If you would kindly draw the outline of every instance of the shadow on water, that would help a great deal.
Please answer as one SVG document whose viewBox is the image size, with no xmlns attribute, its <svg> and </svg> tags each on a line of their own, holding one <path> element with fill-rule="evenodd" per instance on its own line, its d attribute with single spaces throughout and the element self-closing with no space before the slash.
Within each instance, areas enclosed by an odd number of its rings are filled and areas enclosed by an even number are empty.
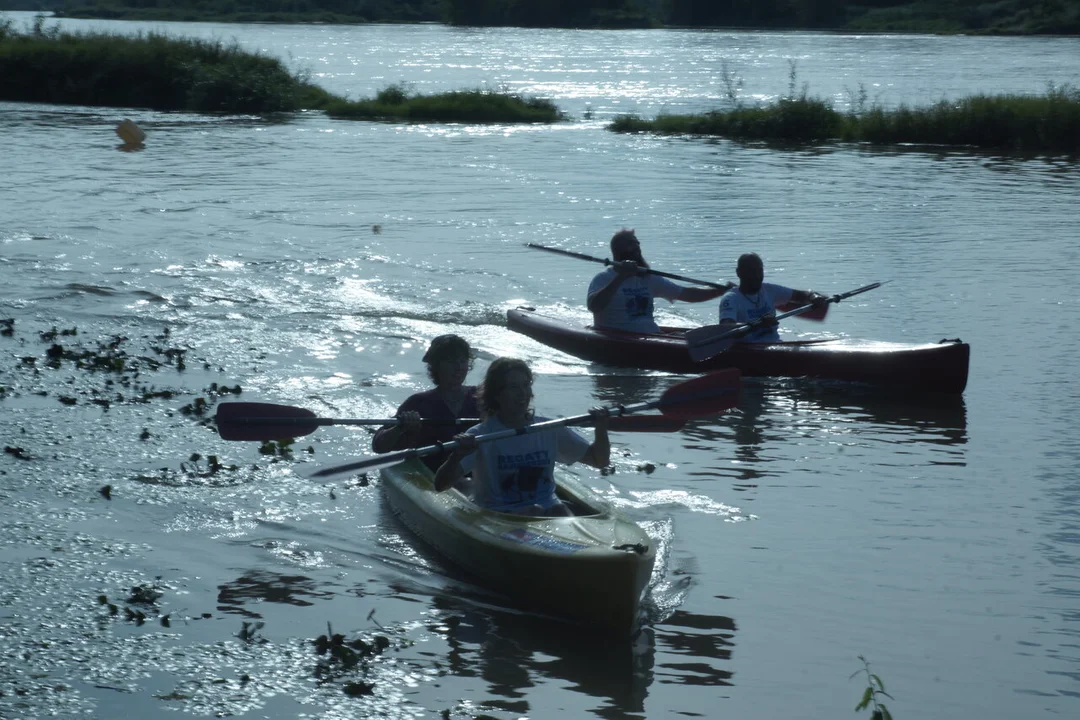
<svg viewBox="0 0 1080 720">
<path fill-rule="evenodd" d="M 287 575 L 261 570 L 252 570 L 233 581 L 219 585 L 218 610 L 222 612 L 237 614 L 252 618 L 262 618 L 260 614 L 248 609 L 247 605 L 268 602 L 304 607 L 312 605 L 314 599 L 331 597 L 333 592 L 317 590 L 318 583 L 310 577 L 295 575 Z"/>
<path fill-rule="evenodd" d="M 527 694 L 543 679 L 566 681 L 575 692 L 605 701 L 604 706 L 592 712 L 602 718 L 624 718 L 627 713 L 642 713 L 647 690 L 652 681 L 655 656 L 655 632 L 645 627 L 633 637 L 594 635 L 585 629 L 534 616 L 480 609 L 451 596 L 440 594 L 433 597 L 434 606 L 441 611 L 442 620 L 428 629 L 445 635 L 448 646 L 447 660 L 451 674 L 462 677 L 480 677 L 487 682 L 487 690 L 494 698 L 485 700 L 484 704 L 517 713 L 530 713 Z"/>
<path fill-rule="evenodd" d="M 667 661 L 660 663 L 655 672 L 657 680 L 662 683 L 704 686 L 732 686 L 733 671 L 715 667 L 708 659 L 725 662 L 730 661 L 734 645 L 735 623 L 733 619 L 722 616 L 701 615 L 678 610 L 655 628 L 657 644 L 667 653 L 687 658 L 685 662 Z"/>
</svg>

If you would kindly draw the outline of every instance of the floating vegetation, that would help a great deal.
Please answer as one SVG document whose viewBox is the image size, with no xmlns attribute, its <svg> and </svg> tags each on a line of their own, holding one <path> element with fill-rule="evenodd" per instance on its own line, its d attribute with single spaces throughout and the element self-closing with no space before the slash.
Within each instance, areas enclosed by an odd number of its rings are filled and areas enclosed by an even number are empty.
<svg viewBox="0 0 1080 720">
<path fill-rule="evenodd" d="M 349 679 L 358 672 L 367 673 L 373 660 L 391 647 L 391 640 L 385 634 L 347 639 L 341 634 L 334 634 L 328 621 L 327 633 L 316 638 L 312 643 L 320 659 L 316 662 L 313 673 L 319 684 L 336 681 L 345 680 L 342 687 L 344 694 L 354 697 L 373 694 L 375 687 L 375 683 L 357 679 Z M 397 649 L 412 645 L 411 641 L 401 640 Z"/>
<path fill-rule="evenodd" d="M 24 449 L 20 447 L 5 446 L 4 451 L 5 453 L 9 454 L 18 459 L 28 461 L 33 459 L 29 453 Z"/>
<path fill-rule="evenodd" d="M 324 109 L 330 117 L 350 119 L 388 119 L 435 122 L 496 123 L 553 123 L 564 119 L 564 115 L 552 101 L 535 97 L 528 97 L 504 91 L 499 92 L 480 89 L 452 91 L 430 95 L 419 95 L 399 82 L 380 90 L 373 99 L 354 101 L 339 99 L 328 102 Z"/>
<path fill-rule="evenodd" d="M 194 453 L 189 456 L 188 461 L 180 463 L 181 472 L 191 477 L 205 478 L 214 476 L 223 471 L 227 471 L 234 472 L 239 469 L 237 465 L 232 465 L 226 466 L 221 463 L 216 455 L 210 455 L 205 458 L 206 462 L 205 466 L 202 465 L 203 458 L 201 454 Z"/>
</svg>

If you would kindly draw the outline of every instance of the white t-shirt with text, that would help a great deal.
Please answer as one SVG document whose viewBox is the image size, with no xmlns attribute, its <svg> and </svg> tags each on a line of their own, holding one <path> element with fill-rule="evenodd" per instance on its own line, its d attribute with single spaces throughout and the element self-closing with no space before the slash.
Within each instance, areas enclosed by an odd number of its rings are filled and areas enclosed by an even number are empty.
<svg viewBox="0 0 1080 720">
<path fill-rule="evenodd" d="M 738 324 L 754 322 L 763 316 L 775 313 L 776 306 L 789 302 L 794 291 L 784 286 L 763 282 L 759 292 L 747 295 L 736 287 L 730 290 L 722 296 L 719 308 L 719 320 L 732 319 Z M 777 326 L 760 328 L 739 339 L 750 342 L 780 342 Z"/>
<path fill-rule="evenodd" d="M 609 304 L 599 312 L 594 312 L 594 327 L 644 333 L 657 333 L 661 330 L 654 320 L 654 298 L 677 300 L 684 289 L 667 279 L 653 274 L 631 276 L 623 280 Z M 587 293 L 590 298 L 614 279 L 617 273 L 612 267 L 594 276 Z"/>
<path fill-rule="evenodd" d="M 556 461 L 566 464 L 577 462 L 585 455 L 591 443 L 564 425 L 545 430 L 481 443 L 473 453 L 461 459 L 460 463 L 465 472 L 473 472 L 473 499 L 479 506 L 503 512 L 513 512 L 535 505 L 548 509 L 557 502 L 555 491 L 554 466 Z M 496 416 L 466 430 L 469 434 L 480 435 L 508 429 Z M 548 418 L 534 417 L 532 422 L 542 422 Z"/>
</svg>

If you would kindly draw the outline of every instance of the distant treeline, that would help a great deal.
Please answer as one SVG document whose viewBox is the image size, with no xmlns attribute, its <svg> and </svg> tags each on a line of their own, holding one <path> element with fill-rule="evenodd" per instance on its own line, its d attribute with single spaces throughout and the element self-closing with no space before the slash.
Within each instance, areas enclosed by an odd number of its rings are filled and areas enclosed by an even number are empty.
<svg viewBox="0 0 1080 720">
<path fill-rule="evenodd" d="M 0 9 L 44 9 L 75 17 L 105 17 L 135 19 L 211 20 L 254 20 L 295 22 L 441 22 L 459 25 L 546 27 L 653 27 L 664 26 L 960 33 L 1006 33 L 1080 34 L 1080 0 L 858 0 L 851 2 L 844 0 L 0 0 Z"/>
</svg>

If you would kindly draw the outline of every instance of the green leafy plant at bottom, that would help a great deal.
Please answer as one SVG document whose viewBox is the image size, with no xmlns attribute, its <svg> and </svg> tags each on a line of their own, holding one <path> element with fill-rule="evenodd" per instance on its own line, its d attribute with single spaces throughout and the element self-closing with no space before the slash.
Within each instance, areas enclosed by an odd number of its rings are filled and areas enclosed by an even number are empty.
<svg viewBox="0 0 1080 720">
<path fill-rule="evenodd" d="M 893 720 L 892 716 L 884 703 L 879 700 L 880 696 L 887 697 L 891 700 L 895 699 L 885 691 L 884 683 L 878 675 L 871 672 L 869 663 L 864 656 L 859 654 L 858 658 L 863 664 L 863 668 L 852 674 L 849 679 L 853 678 L 861 673 L 866 675 L 867 686 L 864 690 L 861 700 L 855 708 L 856 713 L 872 706 L 871 720 Z"/>
</svg>

